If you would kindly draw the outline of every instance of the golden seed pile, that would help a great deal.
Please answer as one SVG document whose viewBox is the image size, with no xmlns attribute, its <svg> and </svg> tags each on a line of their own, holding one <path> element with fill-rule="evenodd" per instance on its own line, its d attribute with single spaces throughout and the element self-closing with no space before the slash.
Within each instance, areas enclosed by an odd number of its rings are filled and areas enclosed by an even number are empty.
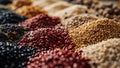
<svg viewBox="0 0 120 68">
<path fill-rule="evenodd" d="M 120 23 L 113 21 L 115 20 L 106 19 L 108 18 L 104 18 L 102 19 L 98 19 L 98 20 L 87 23 L 86 23 L 82 25 L 77 28 L 73 29 L 69 31 L 69 35 L 73 38 L 74 43 L 76 44 L 76 48 L 78 48 L 82 46 L 87 46 L 88 45 L 95 44 L 102 41 L 103 40 L 109 39 L 112 38 L 120 38 Z"/>
<path fill-rule="evenodd" d="M 28 1 L 24 0 L 14 0 L 13 3 L 8 5 L 7 7 L 13 10 L 15 10 L 19 8 L 24 6 L 28 6 L 32 4 L 31 0 L 26 0 Z"/>
<path fill-rule="evenodd" d="M 83 57 L 87 57 L 91 59 L 91 61 L 89 62 L 92 66 L 92 68 L 97 68 L 95 67 L 100 68 L 119 68 L 120 66 L 120 38 L 116 38 L 112 39 L 109 39 L 105 41 L 100 42 L 96 44 L 86 47 L 80 49 L 83 51 L 82 55 Z"/>
<path fill-rule="evenodd" d="M 24 6 L 14 11 L 17 13 L 23 16 L 25 16 L 29 18 L 31 18 L 39 14 L 47 14 L 47 11 L 40 7 L 31 5 L 32 6 Z"/>
</svg>

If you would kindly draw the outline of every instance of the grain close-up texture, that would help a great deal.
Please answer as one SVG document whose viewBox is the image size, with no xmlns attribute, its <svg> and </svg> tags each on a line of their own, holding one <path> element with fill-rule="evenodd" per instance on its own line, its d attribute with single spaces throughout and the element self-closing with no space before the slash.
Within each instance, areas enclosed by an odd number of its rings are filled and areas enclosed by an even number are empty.
<svg viewBox="0 0 120 68">
<path fill-rule="evenodd" d="M 0 0 L 0 68 L 120 68 L 120 0 Z"/>
</svg>

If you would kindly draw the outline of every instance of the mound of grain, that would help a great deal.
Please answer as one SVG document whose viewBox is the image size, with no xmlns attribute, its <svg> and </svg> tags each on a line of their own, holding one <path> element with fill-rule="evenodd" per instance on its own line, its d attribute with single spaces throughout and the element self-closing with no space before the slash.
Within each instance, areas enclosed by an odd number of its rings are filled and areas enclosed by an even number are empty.
<svg viewBox="0 0 120 68">
<path fill-rule="evenodd" d="M 33 17 L 39 14 L 47 14 L 47 10 L 46 12 L 43 8 L 36 6 L 31 6 L 33 5 L 29 6 L 24 6 L 14 11 L 17 13 L 23 16 L 25 16 L 29 18 Z"/>
<path fill-rule="evenodd" d="M 35 0 L 37 1 L 33 1 L 33 5 L 43 7 L 50 5 L 59 1 L 61 0 Z"/>
<path fill-rule="evenodd" d="M 59 27 L 63 27 L 69 29 L 73 29 L 79 27 L 79 26 L 84 24 L 85 23 L 90 22 L 94 20 L 97 20 L 97 17 L 93 15 L 77 15 L 75 16 L 74 16 L 70 18 L 65 20 L 64 22 L 57 25 Z"/>
<path fill-rule="evenodd" d="M 120 66 L 120 38 L 116 38 L 112 39 L 108 39 L 107 41 L 103 41 L 94 45 L 93 45 L 80 49 L 83 50 L 82 56 L 83 54 L 83 56 L 88 58 L 91 59 L 90 63 L 92 66 L 92 68 L 119 68 Z"/>
<path fill-rule="evenodd" d="M 26 0 L 28 1 L 24 0 L 14 0 L 13 3 L 8 5 L 7 7 L 13 10 L 15 10 L 19 8 L 24 6 L 28 6 L 32 4 L 31 0 Z"/>
<path fill-rule="evenodd" d="M 50 13 L 48 14 L 54 15 L 54 13 L 64 9 L 68 7 L 72 6 L 72 4 L 70 4 L 64 1 L 59 1 L 61 2 L 57 2 L 49 6 L 44 7 L 44 9 L 48 11 Z"/>
<path fill-rule="evenodd" d="M 75 15 L 81 14 L 86 12 L 87 11 L 87 7 L 85 6 L 78 5 L 74 5 L 65 9 L 55 13 L 55 15 L 61 17 L 63 19 L 71 17 Z"/>
<path fill-rule="evenodd" d="M 105 18 L 101 19 L 96 20 L 98 21 L 94 21 L 87 23 L 86 23 L 80 26 L 79 27 L 69 31 L 69 35 L 72 37 L 74 42 L 77 46 L 75 47 L 79 47 L 88 45 L 95 44 L 102 41 L 103 40 L 109 39 L 112 38 L 120 38 L 120 23 L 116 22 L 113 20 Z"/>
</svg>

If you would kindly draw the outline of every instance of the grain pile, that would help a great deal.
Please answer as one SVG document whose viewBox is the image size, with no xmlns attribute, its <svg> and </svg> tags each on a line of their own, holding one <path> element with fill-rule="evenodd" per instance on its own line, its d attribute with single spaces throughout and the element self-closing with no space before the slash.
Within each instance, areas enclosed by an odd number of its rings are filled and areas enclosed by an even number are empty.
<svg viewBox="0 0 120 68">
<path fill-rule="evenodd" d="M 80 26 L 79 27 L 69 31 L 69 35 L 73 38 L 73 42 L 77 45 L 76 48 L 83 46 L 90 45 L 91 44 L 95 44 L 102 41 L 103 40 L 109 39 L 112 38 L 120 38 L 120 23 L 116 22 L 113 20 L 105 18 L 101 19 L 100 19 L 96 21 L 91 21 L 93 22 L 86 23 Z"/>
<path fill-rule="evenodd" d="M 16 11 L 15 9 L 15 12 L 23 16 L 25 16 L 29 18 L 31 18 L 39 14 L 47 14 L 47 11 L 42 8 L 37 6 L 31 6 L 33 5 L 29 6 L 24 6 L 20 8 L 19 7 Z"/>
<path fill-rule="evenodd" d="M 54 15 L 54 13 L 64 9 L 69 7 L 73 5 L 71 4 L 70 4 L 64 1 L 59 1 L 61 2 L 57 2 L 49 6 L 44 7 L 44 9 L 48 11 L 50 13 L 48 14 Z"/>
<path fill-rule="evenodd" d="M 45 51 L 39 52 L 37 53 L 31 58 L 30 59 L 27 63 L 27 64 L 26 68 L 91 68 L 87 61 L 88 61 L 88 59 L 81 57 L 81 51 L 79 52 L 75 52 L 72 50 L 68 50 L 54 49 L 55 50 Z"/>
<path fill-rule="evenodd" d="M 24 35 L 23 39 L 18 43 L 21 45 L 26 46 L 30 46 L 40 48 L 42 50 L 47 50 L 57 48 L 61 48 L 62 49 L 66 48 L 70 49 L 74 49 L 75 45 L 76 44 L 72 43 L 72 41 L 69 35 L 68 36 L 68 31 L 64 29 L 56 28 L 58 29 L 52 28 L 41 28 L 33 31 L 31 31 Z"/>
<path fill-rule="evenodd" d="M 85 13 L 86 10 L 87 12 L 87 7 L 85 6 L 78 5 L 74 5 L 65 9 L 55 13 L 55 16 L 58 16 L 63 19 L 72 17 L 72 16 L 80 14 Z"/>
<path fill-rule="evenodd" d="M 94 45 L 93 45 L 80 49 L 83 50 L 82 56 L 90 58 L 92 60 L 90 62 L 92 66 L 92 68 L 119 68 L 120 66 L 120 38 L 115 38 L 113 39 L 109 39 L 105 41 L 103 41 Z"/>
<path fill-rule="evenodd" d="M 24 6 L 28 6 L 32 4 L 31 0 L 26 0 L 28 1 L 24 0 L 15 0 L 11 3 L 13 4 L 8 4 L 7 7 L 13 10 L 15 10 L 19 8 Z"/>
<path fill-rule="evenodd" d="M 79 27 L 79 26 L 84 24 L 85 23 L 91 22 L 92 21 L 97 20 L 97 17 L 92 15 L 77 15 L 75 16 L 74 16 L 65 20 L 65 21 L 59 24 L 58 23 L 58 27 L 63 27 L 69 29 L 71 29 Z"/>
<path fill-rule="evenodd" d="M 25 26 L 29 28 L 31 30 L 36 30 L 34 29 L 42 28 L 53 27 L 58 24 L 62 22 L 61 21 L 59 17 L 51 16 L 50 16 L 46 14 L 40 14 L 32 18 L 26 20 L 22 23 L 18 24 L 21 26 Z"/>
</svg>

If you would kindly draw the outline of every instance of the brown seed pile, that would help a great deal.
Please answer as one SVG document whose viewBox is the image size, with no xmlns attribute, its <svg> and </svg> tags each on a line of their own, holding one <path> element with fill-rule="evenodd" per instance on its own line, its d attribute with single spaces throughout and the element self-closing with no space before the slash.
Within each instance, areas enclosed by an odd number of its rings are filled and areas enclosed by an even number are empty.
<svg viewBox="0 0 120 68">
<path fill-rule="evenodd" d="M 77 53 L 71 50 L 63 50 L 59 49 L 56 49 L 48 51 L 39 52 L 36 54 L 31 58 L 30 59 L 27 63 L 27 64 L 26 68 L 91 68 L 87 61 L 89 60 L 85 58 L 82 58 L 81 55 L 81 51 Z"/>
<path fill-rule="evenodd" d="M 56 28 L 58 29 L 52 28 L 40 28 L 40 29 L 33 31 L 31 31 L 24 35 L 23 39 L 17 44 L 19 44 L 25 46 L 30 46 L 40 48 L 42 50 L 46 50 L 47 48 L 47 50 L 55 48 L 59 48 L 64 49 L 65 48 L 72 49 L 70 48 L 74 49 L 75 44 L 72 43 L 71 39 L 68 34 L 68 31 L 64 29 Z"/>
<path fill-rule="evenodd" d="M 68 2 L 70 2 L 74 4 L 86 5 L 89 9 L 93 4 L 97 4 L 98 2 L 98 0 L 68 0 Z"/>
<path fill-rule="evenodd" d="M 84 57 L 90 58 L 91 59 L 90 63 L 92 66 L 92 68 L 119 68 L 120 66 L 120 38 L 116 38 L 112 39 L 108 39 L 107 41 L 103 41 L 94 45 L 93 45 L 80 49 L 83 50 L 82 55 Z"/>
<path fill-rule="evenodd" d="M 65 27 L 63 28 L 71 29 L 79 27 L 79 26 L 85 24 L 83 23 L 87 23 L 98 19 L 97 18 L 96 16 L 86 15 L 88 16 L 84 15 L 85 16 L 81 15 L 77 15 L 72 17 L 68 19 L 67 19 L 62 23 L 58 24 L 58 27 Z"/>
<path fill-rule="evenodd" d="M 100 3 L 96 5 L 94 3 L 91 8 L 94 9 L 95 9 L 96 12 L 98 12 L 98 14 L 104 17 L 111 19 L 115 19 L 116 21 L 120 21 L 119 18 L 120 20 L 120 10 L 117 6 L 110 3 L 106 4 Z"/>
<path fill-rule="evenodd" d="M 31 30 L 35 30 L 39 28 L 42 28 L 53 27 L 58 24 L 62 22 L 61 21 L 59 17 L 50 16 L 46 14 L 42 14 L 38 15 L 32 18 L 28 19 L 22 23 L 20 23 L 20 26 L 25 26 L 29 28 Z"/>
<path fill-rule="evenodd" d="M 28 6 L 32 4 L 31 0 L 26 0 L 28 1 L 24 0 L 14 0 L 13 3 L 8 5 L 7 7 L 13 10 L 15 10 L 19 8 L 24 6 Z"/>
<path fill-rule="evenodd" d="M 109 39 L 112 38 L 120 38 L 120 23 L 116 22 L 113 20 L 105 18 L 101 19 L 96 20 L 98 21 L 93 21 L 89 23 L 86 23 L 80 26 L 79 27 L 69 31 L 69 35 L 73 38 L 73 42 L 77 45 L 76 48 L 83 46 L 90 45 L 91 44 L 95 44 L 102 41 L 103 40 Z"/>
<path fill-rule="evenodd" d="M 25 16 L 29 18 L 31 18 L 39 14 L 47 14 L 47 11 L 42 8 L 38 6 L 34 6 L 30 5 L 32 6 L 24 6 L 14 11 L 17 13 L 23 16 Z"/>
</svg>

